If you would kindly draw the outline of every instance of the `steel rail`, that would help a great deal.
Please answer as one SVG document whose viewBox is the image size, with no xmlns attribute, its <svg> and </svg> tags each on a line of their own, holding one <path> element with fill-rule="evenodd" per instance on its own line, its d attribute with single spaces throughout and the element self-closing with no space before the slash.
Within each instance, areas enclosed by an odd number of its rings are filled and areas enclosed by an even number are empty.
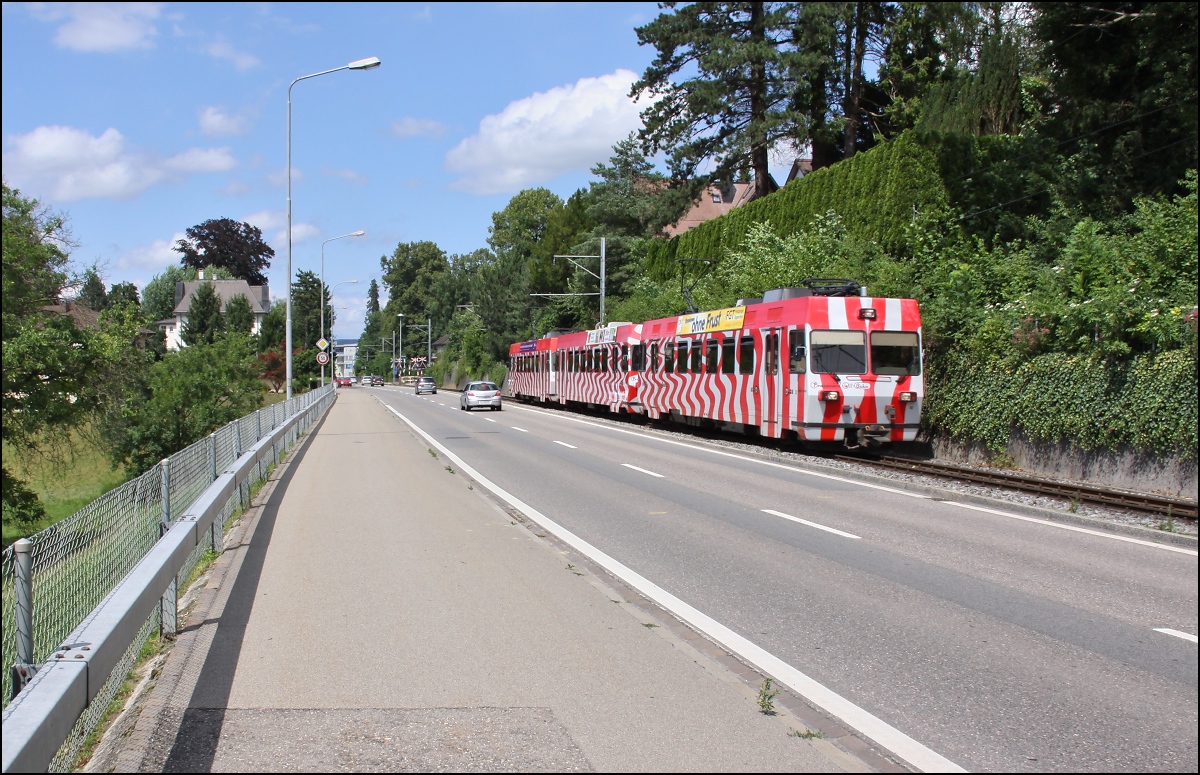
<svg viewBox="0 0 1200 775">
<path fill-rule="evenodd" d="M 844 455 L 834 459 L 910 473 L 922 474 L 1008 488 L 1039 494 L 1056 496 L 1084 503 L 1122 507 L 1169 517 L 1197 518 L 1197 504 L 1195 500 L 1059 481 L 1023 474 L 982 470 L 956 464 L 938 463 L 886 456 L 879 459 Z"/>
</svg>

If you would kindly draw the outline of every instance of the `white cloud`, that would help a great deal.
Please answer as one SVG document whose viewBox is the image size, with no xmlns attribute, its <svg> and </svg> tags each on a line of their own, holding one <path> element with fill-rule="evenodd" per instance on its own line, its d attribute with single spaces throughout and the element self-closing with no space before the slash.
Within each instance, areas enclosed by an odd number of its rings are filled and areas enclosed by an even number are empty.
<svg viewBox="0 0 1200 775">
<path fill-rule="evenodd" d="M 275 231 L 266 238 L 279 253 L 286 250 L 287 239 L 286 220 L 287 214 L 285 210 L 262 210 L 242 217 L 243 221 L 257 227 L 265 233 Z M 292 222 L 292 244 L 296 245 L 321 235 L 321 230 L 313 224 Z"/>
<path fill-rule="evenodd" d="M 337 169 L 327 168 L 323 170 L 326 175 L 339 178 L 356 185 L 363 185 L 369 182 L 369 177 L 349 169 Z"/>
<path fill-rule="evenodd" d="M 206 136 L 213 137 L 244 134 L 249 129 L 249 118 L 243 115 L 230 115 L 224 112 L 222 108 L 209 106 L 202 109 L 199 114 L 199 122 L 201 130 Z"/>
<path fill-rule="evenodd" d="M 256 66 L 261 62 L 251 54 L 237 51 L 226 41 L 219 40 L 210 44 L 206 47 L 205 52 L 216 58 L 230 61 L 239 70 L 246 70 Z"/>
<path fill-rule="evenodd" d="M 158 18 L 162 3 L 74 3 L 62 4 L 34 3 L 28 7 L 33 16 L 44 21 L 66 20 L 58 29 L 54 41 L 60 47 L 82 52 L 96 52 L 105 53 L 129 49 L 151 48 L 157 29 L 152 21 Z"/>
<path fill-rule="evenodd" d="M 141 269 L 156 272 L 169 265 L 177 263 L 181 256 L 172 249 L 178 240 L 187 238 L 183 232 L 177 232 L 168 240 L 156 240 L 149 245 L 137 247 L 117 259 L 116 264 L 117 268 L 121 270 Z"/>
<path fill-rule="evenodd" d="M 571 171 L 586 170 L 611 156 L 611 146 L 641 126 L 639 110 L 627 93 L 638 77 L 634 72 L 622 69 L 597 78 L 584 78 L 572 85 L 559 87 L 512 102 L 499 113 L 487 116 L 481 121 L 478 133 L 467 138 L 447 154 L 444 165 L 461 176 L 452 186 L 478 195 L 515 191 Z"/>
<path fill-rule="evenodd" d="M 287 171 L 285 167 L 267 174 L 267 180 L 270 185 L 277 187 L 283 187 L 287 185 Z M 292 175 L 292 182 L 295 183 L 303 180 L 304 176 L 300 169 L 293 167 L 291 171 Z"/>
<path fill-rule="evenodd" d="M 406 117 L 393 122 L 392 131 L 395 136 L 403 138 L 422 136 L 431 137 L 440 137 L 445 131 L 447 126 L 434 120 Z"/>
<path fill-rule="evenodd" d="M 228 148 L 194 148 L 166 158 L 153 153 L 126 149 L 125 137 L 116 128 L 109 128 L 96 138 L 84 130 L 61 126 L 41 126 L 24 135 L 9 136 L 3 162 L 6 176 L 32 190 L 45 192 L 55 199 L 65 202 L 90 198 L 130 199 L 153 185 L 181 180 L 191 173 L 230 171 L 237 164 Z"/>
</svg>

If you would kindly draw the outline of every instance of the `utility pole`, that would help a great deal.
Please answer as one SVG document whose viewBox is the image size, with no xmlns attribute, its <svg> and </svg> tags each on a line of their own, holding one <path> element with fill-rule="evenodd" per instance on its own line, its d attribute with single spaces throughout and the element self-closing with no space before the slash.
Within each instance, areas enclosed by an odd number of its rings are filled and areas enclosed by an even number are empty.
<svg viewBox="0 0 1200 775">
<path fill-rule="evenodd" d="M 600 296 L 600 327 L 604 326 L 606 322 L 605 304 L 606 288 L 606 238 L 600 237 L 600 255 L 554 255 L 553 259 L 562 258 L 566 259 L 576 266 L 599 280 L 600 289 L 599 293 L 532 293 L 531 296 L 553 297 L 572 296 Z M 600 275 L 593 272 L 574 260 L 578 258 L 597 258 L 601 261 L 599 265 Z"/>
</svg>

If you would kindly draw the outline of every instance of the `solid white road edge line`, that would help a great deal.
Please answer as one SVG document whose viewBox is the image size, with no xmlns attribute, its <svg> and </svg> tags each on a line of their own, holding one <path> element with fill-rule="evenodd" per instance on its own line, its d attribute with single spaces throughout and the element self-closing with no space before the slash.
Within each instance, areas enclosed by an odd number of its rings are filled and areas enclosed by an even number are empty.
<svg viewBox="0 0 1200 775">
<path fill-rule="evenodd" d="M 660 474 L 626 463 L 622 463 L 621 465 L 628 468 L 659 478 L 665 478 L 664 475 Z"/>
<path fill-rule="evenodd" d="M 558 440 L 554 440 L 553 444 L 554 443 L 573 449 L 577 449 L 577 447 L 568 443 Z"/>
<path fill-rule="evenodd" d="M 762 509 L 763 512 L 815 528 L 849 538 L 854 539 L 861 539 L 861 536 L 855 535 L 816 523 L 793 516 L 771 509 Z"/>
<path fill-rule="evenodd" d="M 1197 635 L 1193 635 L 1169 628 L 1152 628 L 1157 632 L 1163 633 L 1189 641 L 1196 644 L 1198 641 Z"/>
<path fill-rule="evenodd" d="M 862 734 L 924 772 L 967 772 L 964 769 L 831 690 L 747 639 L 681 600 L 572 533 L 490 481 L 397 410 L 379 401 L 382 405 L 445 455 L 465 473 L 558 538 L 696 629 L 790 688 L 818 707 L 843 721 Z"/>
<path fill-rule="evenodd" d="M 770 462 L 732 453 L 663 438 L 647 434 L 571 417 L 562 417 L 557 414 L 527 407 L 518 406 L 514 408 L 603 429 L 636 436 L 646 439 L 740 460 L 808 475 L 856 485 L 920 499 L 930 499 L 930 496 L 889 487 L 864 482 L 849 478 L 816 472 L 784 464 Z"/>
<path fill-rule="evenodd" d="M 1198 556 L 1197 551 L 1124 536 L 1116 535 L 1110 533 L 1033 518 L 993 509 L 960 502 L 946 500 L 945 504 L 993 514 L 1005 517 L 1081 533 L 1142 545 L 1193 556 Z"/>
</svg>

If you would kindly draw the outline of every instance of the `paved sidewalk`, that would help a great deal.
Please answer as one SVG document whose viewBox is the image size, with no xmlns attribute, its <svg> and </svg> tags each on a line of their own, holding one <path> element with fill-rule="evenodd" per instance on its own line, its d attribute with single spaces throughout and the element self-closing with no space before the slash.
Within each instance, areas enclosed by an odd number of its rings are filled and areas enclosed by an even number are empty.
<svg viewBox="0 0 1200 775">
<path fill-rule="evenodd" d="M 366 391 L 344 390 L 324 420 L 265 489 L 265 504 L 247 513 L 198 598 L 132 730 L 107 761 L 120 771 L 309 771 L 486 770 L 817 771 L 862 770 L 863 764 L 826 740 L 805 740 L 788 733 L 805 728 L 790 715 L 766 716 L 757 710 L 752 689 L 693 644 L 624 602 L 609 581 L 570 564 L 561 551 L 493 504 L 464 476 L 452 471 Z"/>
</svg>

